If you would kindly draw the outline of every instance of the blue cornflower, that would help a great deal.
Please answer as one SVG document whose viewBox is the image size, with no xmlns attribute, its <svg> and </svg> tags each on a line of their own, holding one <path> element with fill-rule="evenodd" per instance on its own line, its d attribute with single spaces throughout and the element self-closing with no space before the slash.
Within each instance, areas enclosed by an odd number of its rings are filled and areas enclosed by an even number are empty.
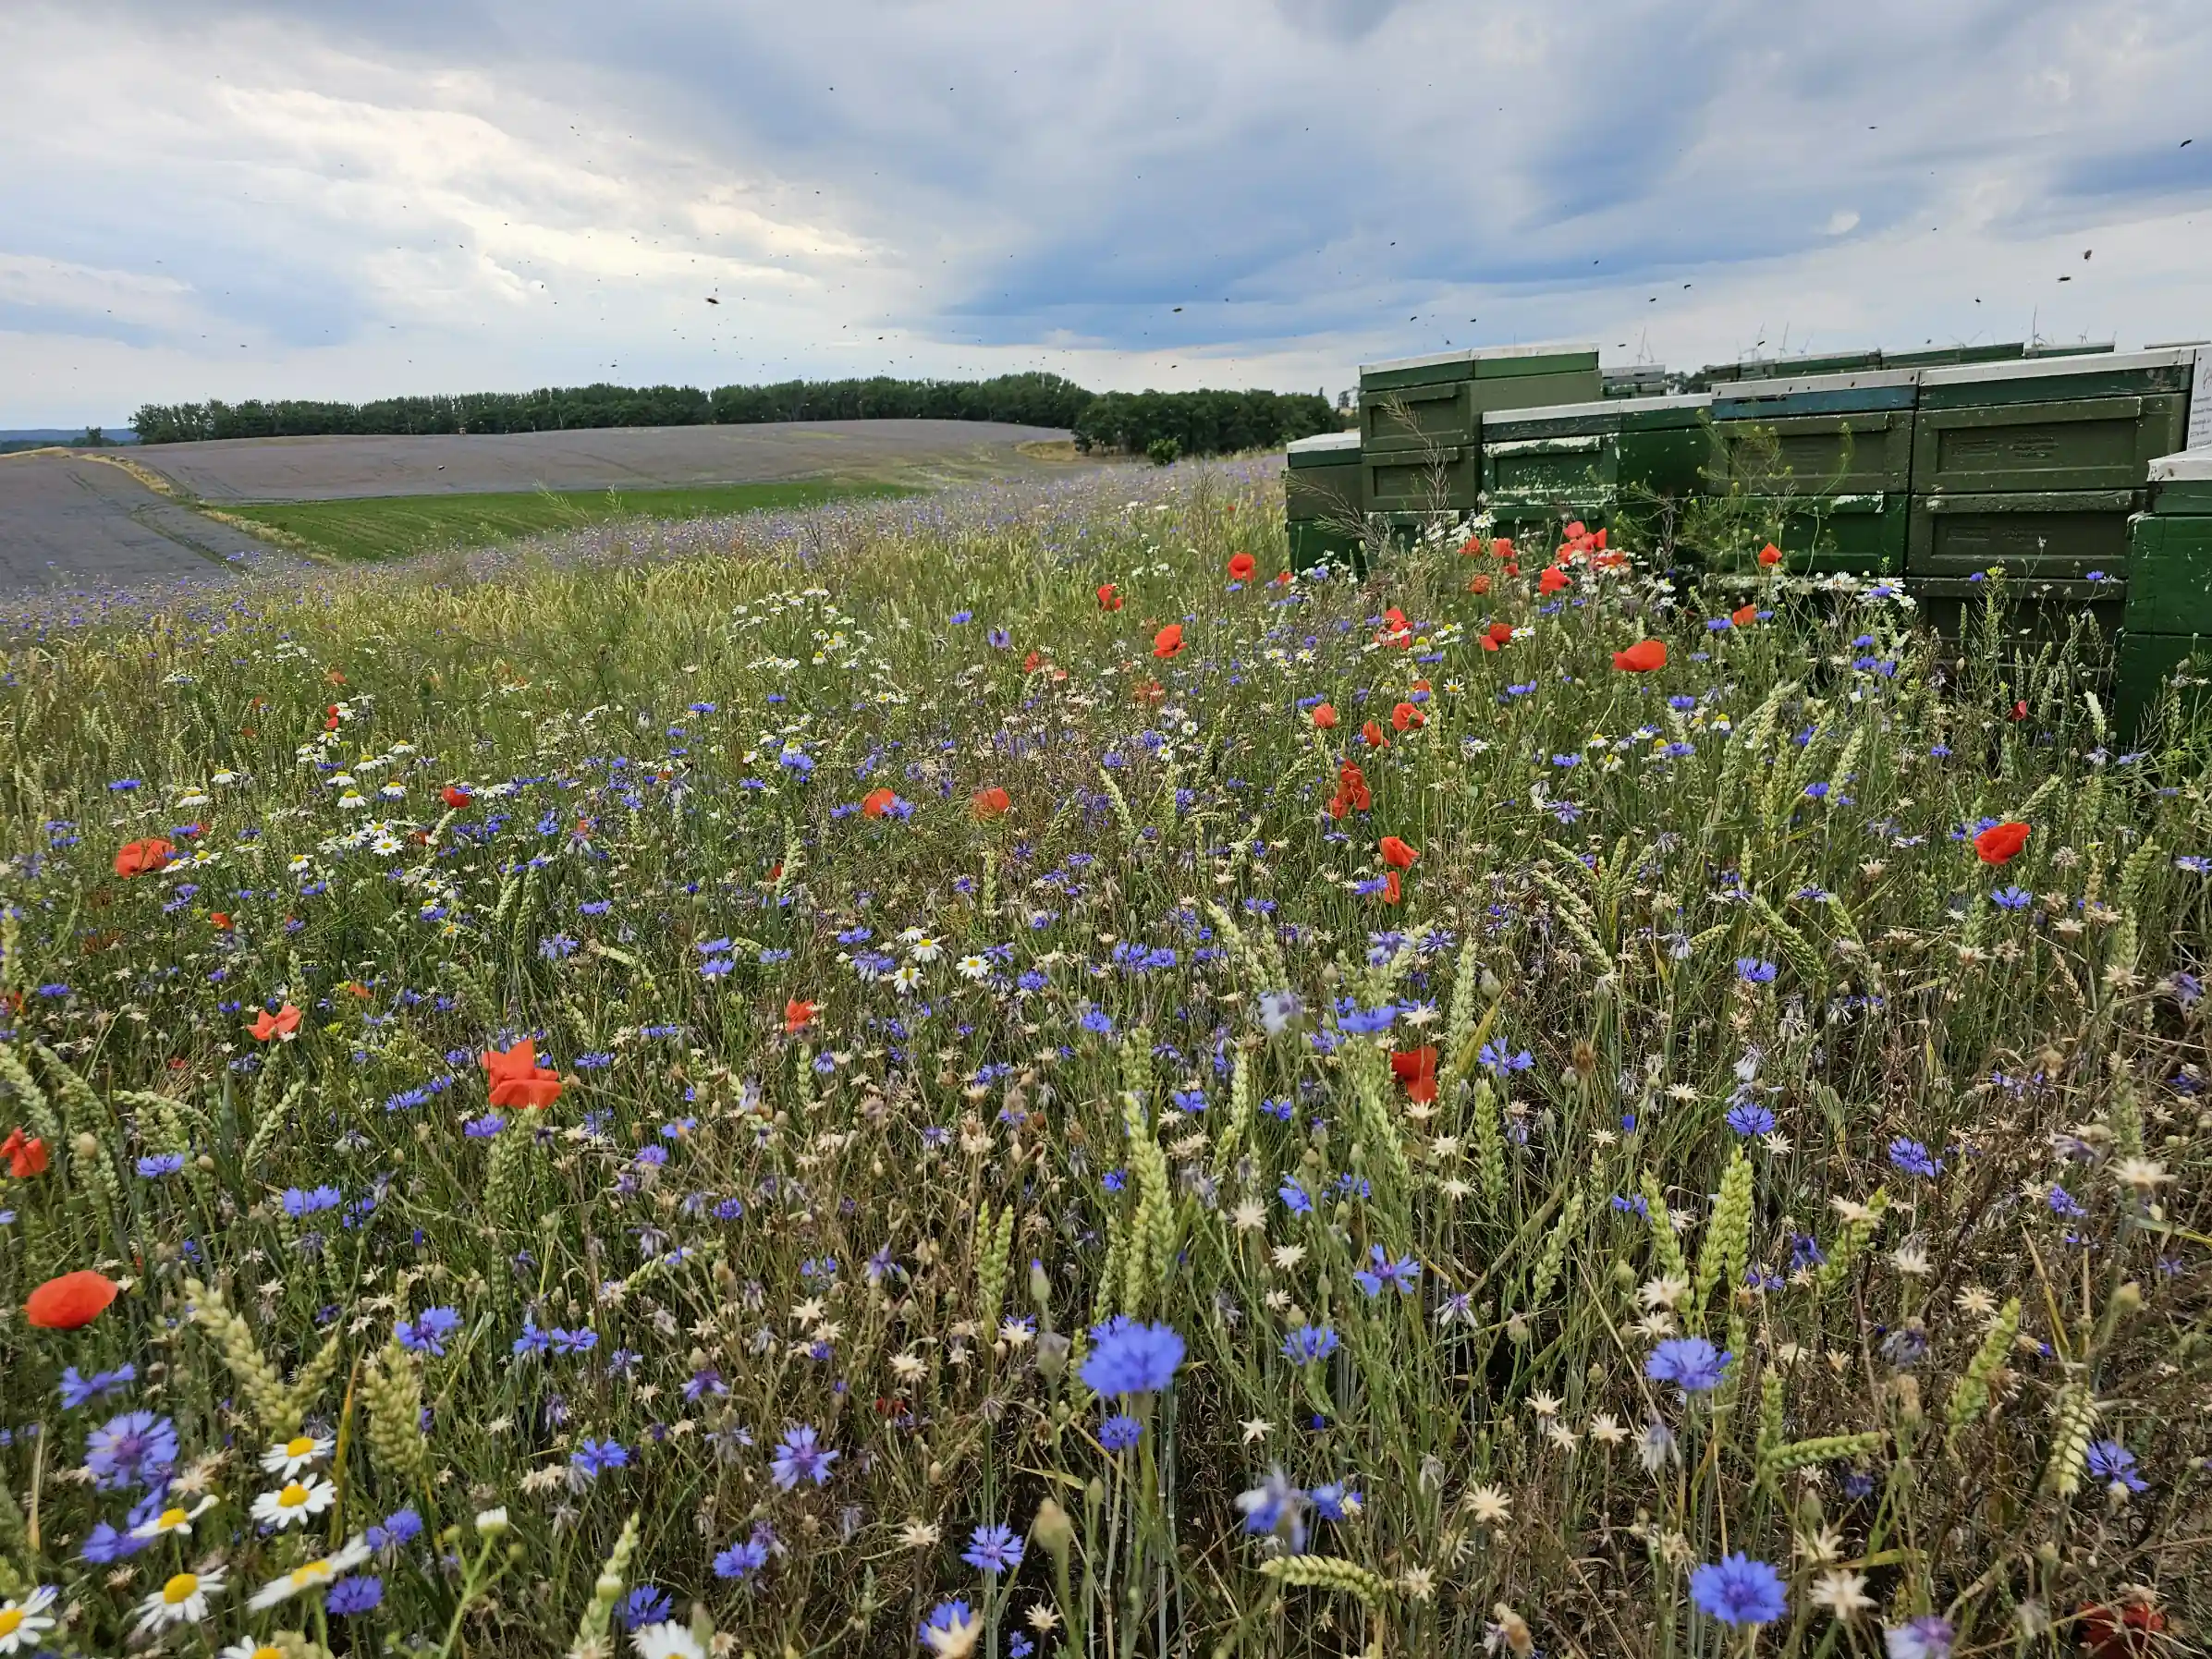
<svg viewBox="0 0 2212 1659">
<path fill-rule="evenodd" d="M 1534 1063 L 1531 1052 L 1525 1049 L 1514 1052 L 1502 1043 L 1492 1041 L 1484 1043 L 1478 1051 L 1478 1061 L 1496 1072 L 1524 1071 L 1532 1068 Z"/>
<path fill-rule="evenodd" d="M 1319 1517 L 1333 1523 L 1341 1523 L 1358 1510 L 1362 1500 L 1359 1492 L 1343 1482 L 1333 1482 L 1314 1486 L 1308 1494 Z"/>
<path fill-rule="evenodd" d="M 803 1478 L 818 1486 L 827 1483 L 831 1464 L 841 1455 L 837 1451 L 820 1448 L 815 1429 L 804 1424 L 788 1427 L 771 1461 L 772 1479 L 779 1490 L 793 1491 Z"/>
<path fill-rule="evenodd" d="M 1711 1342 L 1702 1336 L 1668 1339 L 1659 1343 L 1646 1360 L 1645 1373 L 1654 1381 L 1675 1384 L 1686 1397 L 1690 1393 L 1709 1391 L 1719 1386 L 1732 1355 L 1716 1349 Z"/>
<path fill-rule="evenodd" d="M 2079 1218 L 2088 1214 L 2084 1206 L 2059 1185 L 2053 1184 L 2047 1203 L 2055 1215 L 2069 1218 Z"/>
<path fill-rule="evenodd" d="M 770 1555 L 767 1543 L 757 1539 L 748 1539 L 735 1543 L 715 1555 L 712 1567 L 716 1577 L 729 1580 L 744 1581 L 767 1566 Z"/>
<path fill-rule="evenodd" d="M 94 1471 L 96 1488 L 104 1491 L 127 1490 L 136 1485 L 153 1485 L 168 1478 L 180 1451 L 173 1420 L 142 1409 L 118 1415 L 89 1435 L 85 1463 Z"/>
<path fill-rule="evenodd" d="M 1098 1439 L 1102 1447 L 1109 1453 L 1118 1453 L 1135 1446 L 1142 1437 L 1143 1426 L 1137 1419 L 1125 1413 L 1116 1413 L 1106 1417 L 1101 1424 Z"/>
<path fill-rule="evenodd" d="M 311 1189 L 288 1189 L 281 1195 L 280 1203 L 286 1214 L 295 1220 L 338 1206 L 342 1195 L 337 1188 L 325 1184 Z"/>
<path fill-rule="evenodd" d="M 629 1454 L 619 1443 L 611 1438 L 601 1440 L 585 1437 L 578 1445 L 571 1457 L 571 1468 L 586 1481 L 593 1480 L 605 1470 L 625 1467 L 629 1461 Z"/>
<path fill-rule="evenodd" d="M 1740 979 L 1748 983 L 1771 983 L 1777 976 L 1777 966 L 1773 962 L 1751 957 L 1742 957 L 1736 959 L 1736 967 Z"/>
<path fill-rule="evenodd" d="M 350 1575 L 334 1582 L 325 1594 L 324 1606 L 329 1615 L 339 1616 L 357 1616 L 373 1611 L 382 1604 L 384 1590 L 382 1579 L 374 1575 Z"/>
<path fill-rule="evenodd" d="M 1003 628 L 994 628 L 988 630 L 987 639 L 989 643 L 993 648 L 1000 650 L 1009 649 L 1012 642 L 1010 632 Z"/>
<path fill-rule="evenodd" d="M 1723 1557 L 1719 1563 L 1702 1565 L 1692 1573 L 1691 1588 L 1693 1603 L 1709 1616 L 1729 1625 L 1754 1625 L 1776 1622 L 1787 1615 L 1787 1599 L 1782 1580 L 1773 1567 L 1739 1552 Z"/>
<path fill-rule="evenodd" d="M 1749 1137 L 1766 1134 L 1774 1129 L 1777 1119 L 1772 1112 L 1756 1102 L 1740 1102 L 1727 1113 L 1724 1121 L 1729 1128 L 1741 1136 Z"/>
<path fill-rule="evenodd" d="M 1083 1383 L 1100 1396 L 1119 1397 L 1157 1392 L 1168 1387 L 1186 1353 L 1183 1338 L 1168 1325 L 1130 1322 L 1097 1326 L 1092 1333 L 1094 1346 L 1080 1369 Z"/>
<path fill-rule="evenodd" d="M 1314 1207 L 1312 1199 L 1296 1177 L 1285 1177 L 1278 1189 L 1278 1195 L 1291 1214 L 1310 1214 Z"/>
<path fill-rule="evenodd" d="M 1352 1275 L 1354 1282 L 1369 1299 L 1379 1297 L 1386 1286 L 1395 1286 L 1401 1295 L 1412 1295 L 1422 1269 L 1411 1256 L 1392 1261 L 1380 1244 L 1370 1246 L 1370 1266 Z"/>
<path fill-rule="evenodd" d="M 971 1566 L 994 1577 L 1019 1566 L 1023 1555 L 1023 1542 L 1004 1523 L 980 1525 L 972 1531 L 970 1543 L 961 1558 Z"/>
<path fill-rule="evenodd" d="M 1927 1614 L 1910 1618 L 1902 1626 L 1888 1628 L 1884 1629 L 1884 1650 L 1888 1659 L 1949 1659 L 1955 1636 L 1954 1626 L 1938 1615 Z"/>
<path fill-rule="evenodd" d="M 402 1348 L 414 1352 L 426 1352 L 443 1358 L 446 1353 L 445 1343 L 460 1326 L 463 1319 L 454 1308 L 441 1306 L 427 1309 L 413 1320 L 397 1323 L 394 1335 Z"/>
<path fill-rule="evenodd" d="M 370 1526 L 363 1538 L 373 1550 L 394 1549 L 405 1546 L 422 1533 L 424 1525 L 416 1510 L 409 1507 L 396 1511 L 380 1524 Z"/>
<path fill-rule="evenodd" d="M 153 1536 L 140 1537 L 131 1530 L 119 1531 L 106 1520 L 95 1524 L 87 1537 L 81 1550 L 81 1558 L 92 1566 L 106 1566 L 128 1557 L 154 1542 Z"/>
<path fill-rule="evenodd" d="M 134 1365 L 126 1363 L 111 1371 L 97 1372 L 91 1379 L 83 1378 L 74 1366 L 65 1367 L 60 1385 L 61 1400 L 65 1409 L 73 1410 L 125 1388 L 137 1378 Z"/>
<path fill-rule="evenodd" d="M 2139 1493 L 2146 1489 L 2146 1483 L 2138 1474 L 2135 1456 L 2119 1442 L 2107 1439 L 2096 1442 L 2088 1448 L 2087 1460 L 2088 1470 L 2109 1487 L 2120 1487 L 2130 1493 Z"/>
<path fill-rule="evenodd" d="M 1302 1325 L 1289 1332 L 1285 1338 L 1281 1348 L 1285 1357 L 1298 1363 L 1311 1363 L 1326 1358 L 1339 1347 L 1339 1337 L 1331 1326 L 1325 1324 L 1319 1327 Z"/>
<path fill-rule="evenodd" d="M 2027 909 L 2034 903 L 2034 896 L 2031 892 L 2017 885 L 2008 885 L 1991 893 L 1992 902 L 2001 909 L 2011 911 Z"/>
<path fill-rule="evenodd" d="M 648 1583 L 634 1586 L 617 1606 L 614 1617 L 624 1630 L 634 1630 L 642 1626 L 662 1622 L 672 1616 L 673 1605 L 668 1593 Z"/>
<path fill-rule="evenodd" d="M 1932 1180 L 1943 1168 L 1942 1161 L 1934 1157 L 1922 1141 L 1899 1136 L 1890 1141 L 1887 1150 L 1890 1164 L 1902 1173 Z"/>
<path fill-rule="evenodd" d="M 1113 1028 L 1111 1018 L 1094 1006 L 1085 1007 L 1078 1021 L 1083 1030 L 1100 1035 L 1110 1034 Z"/>
<path fill-rule="evenodd" d="M 178 1173 L 184 1166 L 186 1160 L 182 1153 L 172 1153 L 142 1156 L 136 1161 L 136 1170 L 141 1177 L 149 1179 L 158 1179 Z"/>
<path fill-rule="evenodd" d="M 1313 1505 L 1307 1494 L 1292 1483 L 1278 1466 L 1271 1470 L 1267 1479 L 1260 1485 L 1240 1494 L 1235 1503 L 1244 1518 L 1244 1531 L 1256 1535 L 1273 1535 L 1292 1554 L 1303 1553 L 1307 1539 L 1306 1517 Z"/>
<path fill-rule="evenodd" d="M 972 620 L 973 611 L 962 609 L 952 614 L 949 620 L 952 625 L 963 625 Z"/>
</svg>

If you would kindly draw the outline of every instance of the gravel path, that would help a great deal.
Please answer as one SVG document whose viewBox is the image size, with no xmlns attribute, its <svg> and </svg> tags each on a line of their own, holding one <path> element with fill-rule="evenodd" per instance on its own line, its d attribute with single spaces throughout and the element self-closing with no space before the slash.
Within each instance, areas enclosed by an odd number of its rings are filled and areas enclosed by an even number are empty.
<svg viewBox="0 0 2212 1659">
<path fill-rule="evenodd" d="M 242 439 L 137 448 L 133 457 L 209 503 L 513 491 L 621 488 L 781 481 L 813 477 L 935 479 L 941 482 L 1054 466 L 1021 454 L 1017 445 L 1067 439 L 1065 431 L 984 422 L 890 420 L 711 426 L 602 429 L 507 434 Z"/>
</svg>

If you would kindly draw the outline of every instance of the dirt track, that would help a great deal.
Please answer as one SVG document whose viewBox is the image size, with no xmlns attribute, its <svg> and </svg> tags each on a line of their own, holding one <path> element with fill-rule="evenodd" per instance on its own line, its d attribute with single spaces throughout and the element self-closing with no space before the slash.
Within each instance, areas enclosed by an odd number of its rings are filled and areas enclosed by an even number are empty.
<svg viewBox="0 0 2212 1659">
<path fill-rule="evenodd" d="M 207 502 L 322 499 L 364 496 L 770 482 L 826 476 L 847 479 L 971 476 L 1045 466 L 1019 452 L 1018 444 L 1065 439 L 1064 431 L 993 423 L 894 420 L 715 426 L 601 429 L 516 434 L 241 439 L 141 448 L 133 457 Z"/>
<path fill-rule="evenodd" d="M 996 476 L 1065 471 L 1067 463 L 1036 459 L 1016 446 L 1067 438 L 1052 429 L 959 421 L 883 421 L 602 430 L 499 435 L 252 439 L 133 448 L 122 454 L 213 507 L 227 503 L 555 489 L 623 489 L 820 478 L 933 484 Z M 143 587 L 259 563 L 291 561 L 259 541 L 149 488 L 123 466 L 78 452 L 43 451 L 0 457 L 0 592 Z"/>
</svg>

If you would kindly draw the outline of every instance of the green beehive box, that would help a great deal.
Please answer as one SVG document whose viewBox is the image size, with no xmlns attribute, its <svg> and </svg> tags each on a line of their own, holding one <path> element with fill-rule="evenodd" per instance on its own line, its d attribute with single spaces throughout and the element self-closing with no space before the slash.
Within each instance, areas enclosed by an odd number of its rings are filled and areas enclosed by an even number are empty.
<svg viewBox="0 0 2212 1659">
<path fill-rule="evenodd" d="M 2146 482 L 2149 461 L 2181 447 L 2185 434 L 2194 352 L 2170 348 L 2156 352 L 2029 359 L 2014 362 L 1925 371 L 1913 461 L 1914 487 L 1925 494 L 2132 488 Z"/>
<path fill-rule="evenodd" d="M 2124 626 L 2131 634 L 2212 634 L 2212 447 L 2164 457 L 2152 463 L 2151 512 L 2135 518 L 2131 523 L 2131 552 Z"/>
<path fill-rule="evenodd" d="M 1363 505 L 1367 513 L 1394 513 L 1472 512 L 1478 505 L 1481 479 L 1477 446 L 1472 443 L 1372 452 L 1362 447 Z"/>
<path fill-rule="evenodd" d="M 2161 704 L 2169 689 L 2175 692 L 2185 714 L 2204 710 L 2212 689 L 2212 636 L 2199 633 L 2140 633 L 2130 628 L 2122 632 L 2115 645 L 2110 703 L 2122 744 L 2133 742 L 2149 715 Z"/>
<path fill-rule="evenodd" d="M 1715 395 L 1712 410 L 1715 436 L 1712 484 L 1717 491 L 1736 487 L 1753 494 L 1855 495 L 1905 494 L 1912 486 L 1913 411 L 1920 370 L 1863 371 L 1791 379 L 1742 382 Z M 1774 451 L 1766 454 L 1763 434 L 1771 434 Z"/>
<path fill-rule="evenodd" d="M 1784 568 L 1790 574 L 1819 576 L 1842 574 L 1864 577 L 1896 576 L 1904 570 L 1910 521 L 1910 498 L 1880 492 L 1820 497 L 1746 498 L 1746 506 L 1778 513 L 1782 529 L 1775 543 L 1785 555 Z M 1747 562 L 1742 573 L 1754 571 Z"/>
<path fill-rule="evenodd" d="M 1361 371 L 1361 433 L 1366 452 L 1473 445 L 1479 442 L 1481 416 L 1487 411 L 1594 400 L 1603 394 L 1595 345 L 1485 348 L 1363 365 Z"/>
<path fill-rule="evenodd" d="M 1286 450 L 1286 518 L 1291 521 L 1333 519 L 1356 521 L 1363 510 L 1360 435 L 1355 431 L 1320 434 L 1290 443 Z"/>
<path fill-rule="evenodd" d="M 1715 399 L 1712 394 L 1692 393 L 1627 401 L 1619 406 L 1617 477 L 1623 500 L 1632 506 L 1639 501 L 1655 497 L 1672 501 L 1699 493 L 1712 461 L 1711 410 Z"/>
<path fill-rule="evenodd" d="M 2116 604 L 2123 598 L 2128 566 L 2130 518 L 2143 506 L 2144 491 L 1986 493 L 1974 495 L 1914 495 L 1905 568 L 1915 584 L 1966 585 L 1960 596 L 1971 596 L 1974 582 L 1994 569 L 2004 570 L 2013 593 L 2040 593 L 2060 600 Z"/>
<path fill-rule="evenodd" d="M 2065 344 L 2047 342 L 2032 343 L 2023 348 L 2022 355 L 2029 359 L 2041 359 L 2088 356 L 2115 353 L 2115 343 L 2109 341 L 2099 343 L 2084 343 Z M 2150 350 L 2157 348 L 2145 347 Z"/>
<path fill-rule="evenodd" d="M 1765 359 L 1746 360 L 1740 364 L 1739 380 L 1798 379 L 1877 370 L 1883 366 L 1882 353 L 1878 349 L 1869 348 L 1834 353 L 1799 354 Z"/>
<path fill-rule="evenodd" d="M 1362 533 L 1349 525 L 1309 519 L 1289 521 L 1286 526 L 1292 569 L 1304 572 L 1323 564 L 1348 565 L 1363 571 L 1364 553 Z"/>
<path fill-rule="evenodd" d="M 1886 350 L 1881 353 L 1881 365 L 1886 368 L 1934 368 L 1995 361 L 2018 360 L 2025 355 L 2025 347 L 2021 341 L 2001 344 L 1944 347 L 1895 352 Z"/>
<path fill-rule="evenodd" d="M 1483 503 L 1494 512 L 1509 506 L 1581 505 L 1600 506 L 1611 500 L 1617 480 L 1618 440 L 1622 420 L 1622 401 L 1610 399 L 1537 409 L 1490 412 L 1484 415 L 1481 448 Z"/>
</svg>

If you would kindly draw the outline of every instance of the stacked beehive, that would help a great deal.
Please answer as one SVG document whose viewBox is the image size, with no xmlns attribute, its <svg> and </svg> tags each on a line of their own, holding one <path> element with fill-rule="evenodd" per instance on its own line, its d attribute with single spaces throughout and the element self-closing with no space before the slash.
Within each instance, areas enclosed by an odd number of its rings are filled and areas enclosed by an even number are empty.
<svg viewBox="0 0 2212 1659">
<path fill-rule="evenodd" d="M 2129 583 L 2113 677 L 2114 700 L 2122 727 L 2131 731 L 2173 684 L 2193 702 L 2202 699 L 2204 678 L 2212 669 L 2212 390 L 2203 383 L 2209 364 L 2200 358 L 2192 438 L 2202 445 L 2153 462 L 2150 470 L 2150 510 L 2132 524 Z"/>
</svg>

